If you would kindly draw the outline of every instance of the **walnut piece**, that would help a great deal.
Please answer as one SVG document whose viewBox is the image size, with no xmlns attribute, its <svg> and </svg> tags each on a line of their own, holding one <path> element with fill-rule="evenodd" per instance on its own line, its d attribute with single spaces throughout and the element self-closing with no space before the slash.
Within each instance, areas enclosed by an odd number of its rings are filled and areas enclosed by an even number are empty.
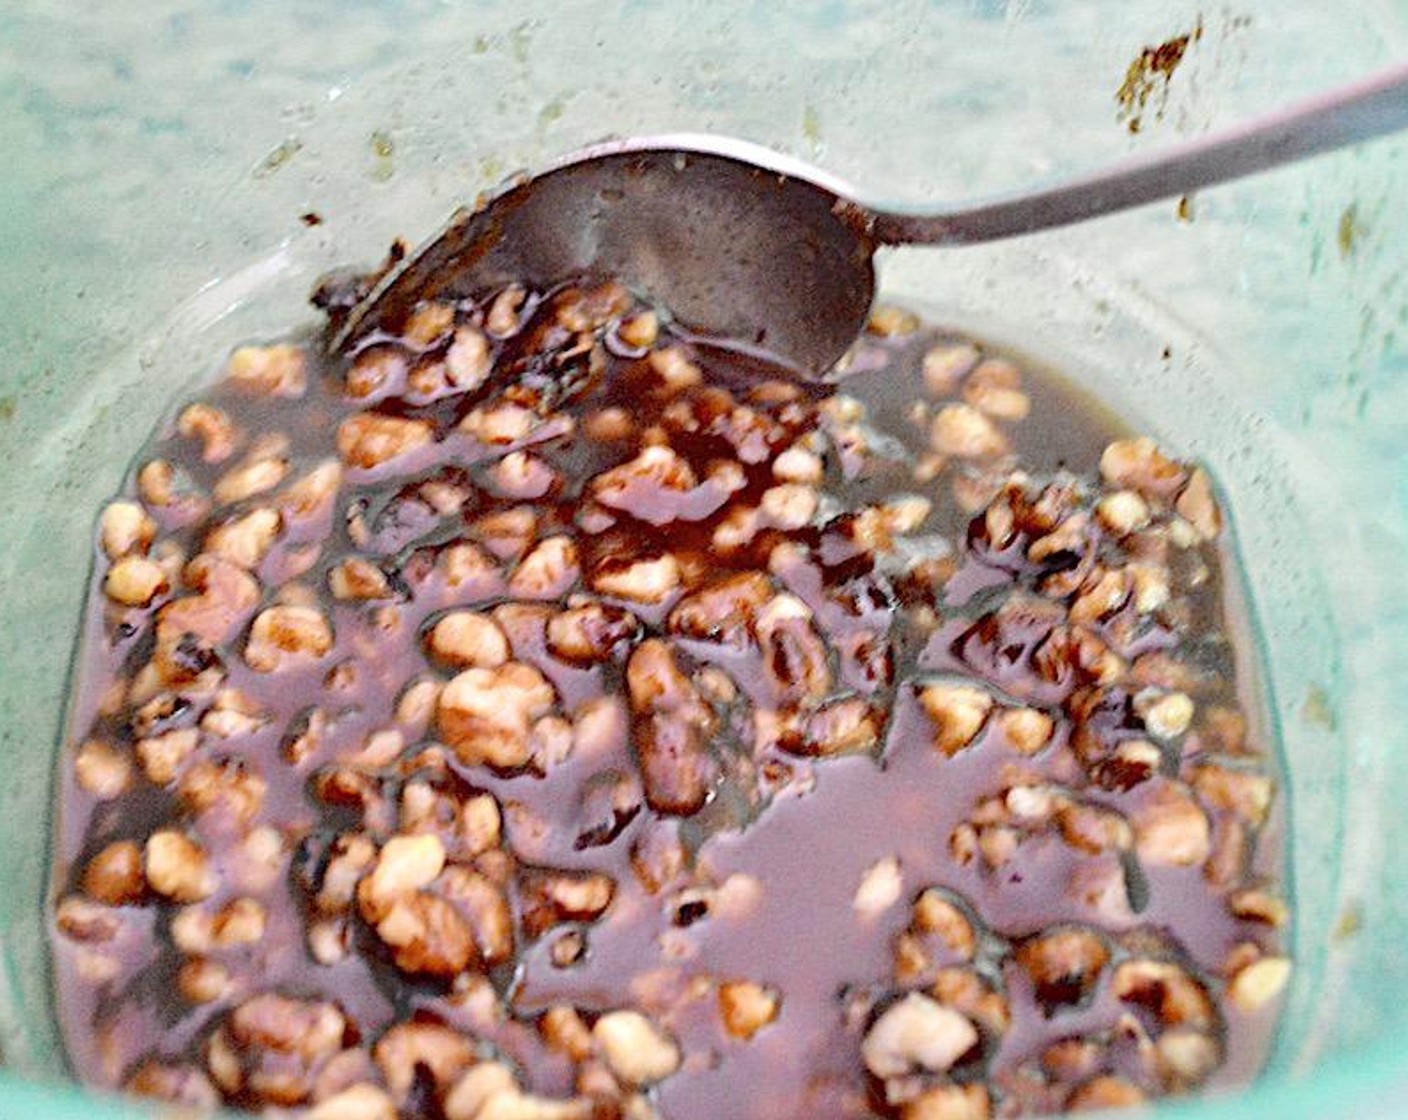
<svg viewBox="0 0 1408 1120">
<path fill-rule="evenodd" d="M 549 711 L 555 699 L 553 688 L 538 670 L 524 663 L 511 661 L 494 668 L 471 668 L 454 677 L 440 693 L 436 720 L 441 735 L 465 765 L 486 764 L 504 770 L 527 764 L 531 756 L 530 733 L 532 722 Z"/>
<path fill-rule="evenodd" d="M 647 1086 L 667 1078 L 680 1067 L 681 1051 L 672 1038 L 639 1012 L 620 1009 L 603 1015 L 593 1027 L 593 1036 L 612 1072 L 625 1083 L 634 1086 Z"/>
<path fill-rule="evenodd" d="M 738 980 L 721 983 L 718 990 L 718 1004 L 725 1028 L 731 1036 L 745 1041 L 750 1040 L 763 1028 L 776 1020 L 781 1010 L 781 997 L 776 989 L 748 980 Z"/>
<path fill-rule="evenodd" d="M 977 1031 L 967 1017 L 920 993 L 911 993 L 887 1009 L 874 1023 L 865 1036 L 861 1050 L 867 1068 L 878 1078 L 885 1079 L 905 1076 L 916 1071 L 943 1073 L 949 1069 L 979 1041 Z"/>
</svg>

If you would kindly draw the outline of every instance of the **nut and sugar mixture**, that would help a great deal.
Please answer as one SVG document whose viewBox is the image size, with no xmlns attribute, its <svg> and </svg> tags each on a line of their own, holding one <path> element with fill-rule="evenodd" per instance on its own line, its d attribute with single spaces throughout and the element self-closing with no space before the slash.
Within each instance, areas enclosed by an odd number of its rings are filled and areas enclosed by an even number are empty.
<svg viewBox="0 0 1408 1120">
<path fill-rule="evenodd" d="M 84 1081 L 200 1108 L 221 1103 L 312 1120 L 686 1120 L 853 1117 L 961 1120 L 1124 1105 L 1250 1078 L 1262 1059 L 1287 977 L 1275 782 L 1245 705 L 1216 496 L 1206 473 L 1129 434 L 1051 375 L 891 308 L 878 311 L 834 386 L 807 390 L 691 346 L 617 284 L 511 287 L 479 303 L 430 304 L 344 362 L 303 340 L 237 349 L 215 385 L 159 431 L 96 531 L 97 562 L 62 769 L 53 924 L 59 1003 L 71 1058 Z M 365 280 L 319 293 L 335 322 Z"/>
</svg>

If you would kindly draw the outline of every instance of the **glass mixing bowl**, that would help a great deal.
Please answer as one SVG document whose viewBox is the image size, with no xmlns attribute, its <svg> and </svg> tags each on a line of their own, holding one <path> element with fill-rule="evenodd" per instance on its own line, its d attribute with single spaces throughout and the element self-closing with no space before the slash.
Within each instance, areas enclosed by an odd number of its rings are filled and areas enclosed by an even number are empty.
<svg viewBox="0 0 1408 1120">
<path fill-rule="evenodd" d="M 396 234 L 420 239 L 477 190 L 607 132 L 721 131 L 811 159 L 889 199 L 960 198 L 1079 168 L 1203 129 L 1359 74 L 1408 50 L 1408 3 L 1384 0 L 1327 5 L 1253 0 L 1217 8 L 1155 0 L 1079 5 L 1040 0 L 822 3 L 807 5 L 480 2 L 464 10 L 420 0 L 340 5 L 335 18 L 313 0 L 119 6 L 32 0 L 0 39 L 0 138 L 13 158 L 0 182 L 1 299 L 10 325 L 0 344 L 0 818 L 0 1117 L 143 1116 L 134 1106 L 90 1102 L 69 1085 L 53 1022 L 42 920 L 51 789 L 70 655 L 90 562 L 93 519 L 152 425 L 236 342 L 310 321 L 305 295 L 320 272 L 340 262 L 372 263 Z M 1136 214 L 989 248 L 895 252 L 881 264 L 883 290 L 955 324 L 1052 361 L 1176 447 L 1211 464 L 1230 500 L 1262 666 L 1265 705 L 1289 770 L 1296 974 L 1269 1070 L 1251 1093 L 1171 1108 L 1198 1117 L 1398 1116 L 1408 1060 L 1397 1039 L 1408 1023 L 1408 878 L 1394 857 L 1395 824 L 1408 800 L 1408 601 L 1402 570 L 1408 532 L 1408 149 L 1402 138 Z M 1142 50 L 1189 35 L 1173 73 L 1139 66 Z"/>
</svg>

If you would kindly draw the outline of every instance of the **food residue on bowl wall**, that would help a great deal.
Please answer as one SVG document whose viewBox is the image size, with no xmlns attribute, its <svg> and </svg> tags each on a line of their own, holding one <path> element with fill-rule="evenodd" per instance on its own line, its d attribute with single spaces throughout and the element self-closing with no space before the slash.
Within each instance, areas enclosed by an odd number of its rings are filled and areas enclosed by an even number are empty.
<svg viewBox="0 0 1408 1120">
<path fill-rule="evenodd" d="M 1115 97 L 1119 107 L 1117 117 L 1132 135 L 1138 133 L 1144 128 L 1146 113 L 1152 111 L 1156 119 L 1162 119 L 1167 104 L 1170 84 L 1190 47 L 1201 41 L 1204 31 L 1203 18 L 1199 15 L 1193 28 L 1187 32 L 1170 38 L 1155 46 L 1145 46 L 1130 63 Z"/>
</svg>

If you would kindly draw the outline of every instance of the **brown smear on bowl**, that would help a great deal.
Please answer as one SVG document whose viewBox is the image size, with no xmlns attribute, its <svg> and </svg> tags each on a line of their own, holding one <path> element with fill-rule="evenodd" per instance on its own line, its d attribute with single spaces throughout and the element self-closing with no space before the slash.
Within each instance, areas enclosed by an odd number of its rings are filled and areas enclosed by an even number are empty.
<svg viewBox="0 0 1408 1120">
<path fill-rule="evenodd" d="M 1204 31 L 1203 21 L 1200 15 L 1192 30 L 1153 46 L 1145 46 L 1130 63 L 1115 97 L 1119 107 L 1117 117 L 1132 135 L 1142 131 L 1147 113 L 1152 112 L 1156 119 L 1162 119 L 1167 104 L 1169 85 L 1191 46 L 1201 41 Z"/>
<path fill-rule="evenodd" d="M 311 1118 L 978 1117 L 1126 1104 L 1249 1079 L 1261 1065 L 1285 980 L 1279 800 L 1249 695 L 1241 621 L 1229 613 L 1221 515 L 1207 474 L 1130 435 L 1101 407 L 1034 363 L 882 307 L 831 387 L 805 391 L 676 340 L 664 316 L 609 282 L 430 306 L 344 363 L 301 341 L 240 349 L 217 384 L 154 437 L 127 491 L 104 512 L 62 775 L 53 925 L 60 1012 L 71 1059 L 84 1081 L 184 1103 L 306 1109 Z M 335 316 L 366 280 L 321 293 Z"/>
</svg>

